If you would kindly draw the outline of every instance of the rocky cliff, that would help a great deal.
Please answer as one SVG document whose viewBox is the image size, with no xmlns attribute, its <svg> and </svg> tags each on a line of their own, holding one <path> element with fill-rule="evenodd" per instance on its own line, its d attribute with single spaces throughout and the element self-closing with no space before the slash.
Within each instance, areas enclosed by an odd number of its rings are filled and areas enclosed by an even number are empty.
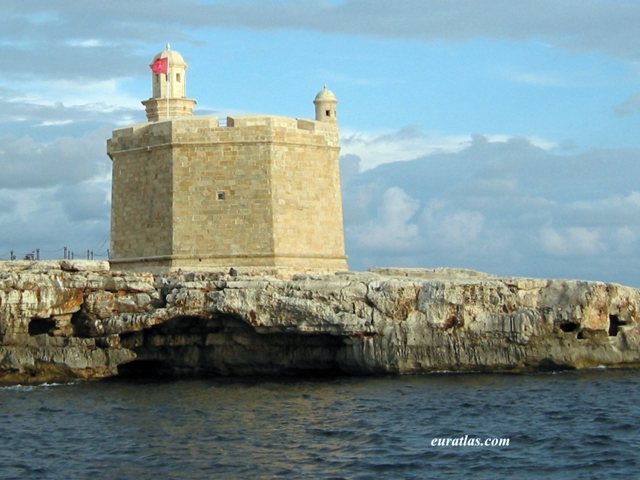
<svg viewBox="0 0 640 480">
<path fill-rule="evenodd" d="M 0 383 L 21 383 L 107 377 L 117 375 L 228 375 L 334 373 L 361 374 L 448 371 L 510 371 L 640 365 L 639 289 L 595 282 L 497 277 L 472 271 L 455 270 L 379 269 L 370 272 L 329 275 L 300 275 L 287 278 L 248 272 L 176 273 L 163 276 L 111 271 L 107 262 L 25 262 L 0 263 Z"/>
</svg>

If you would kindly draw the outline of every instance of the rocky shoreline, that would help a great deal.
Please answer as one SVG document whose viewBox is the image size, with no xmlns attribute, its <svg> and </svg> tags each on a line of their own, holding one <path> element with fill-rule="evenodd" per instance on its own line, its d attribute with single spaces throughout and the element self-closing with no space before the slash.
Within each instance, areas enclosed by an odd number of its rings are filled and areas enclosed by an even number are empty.
<svg viewBox="0 0 640 480">
<path fill-rule="evenodd" d="M 31 383 L 105 378 L 120 375 L 199 376 L 203 375 L 394 374 L 452 371 L 512 372 L 576 368 L 640 366 L 640 290 L 619 285 L 596 282 L 499 277 L 472 271 L 449 269 L 378 269 L 368 272 L 348 272 L 331 275 L 279 275 L 275 272 L 185 272 L 160 275 L 111 271 L 107 262 L 74 261 L 0 262 L 0 384 Z"/>
</svg>

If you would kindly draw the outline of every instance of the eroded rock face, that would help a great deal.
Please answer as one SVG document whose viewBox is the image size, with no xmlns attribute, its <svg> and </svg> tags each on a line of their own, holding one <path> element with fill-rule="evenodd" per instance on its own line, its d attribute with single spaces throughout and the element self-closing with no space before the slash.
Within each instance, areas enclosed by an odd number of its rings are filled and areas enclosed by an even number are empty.
<svg viewBox="0 0 640 480">
<path fill-rule="evenodd" d="M 64 262 L 7 262 L 0 265 L 0 383 L 19 383 L 107 377 L 119 374 L 228 375 L 322 373 L 374 374 L 443 371 L 514 371 L 542 369 L 640 365 L 640 329 L 638 318 L 640 291 L 624 286 L 594 282 L 496 277 L 467 270 L 378 269 L 371 272 L 321 276 L 303 275 L 286 278 L 248 272 L 171 274 L 160 278 L 144 273 L 112 272 L 106 262 Z"/>
</svg>

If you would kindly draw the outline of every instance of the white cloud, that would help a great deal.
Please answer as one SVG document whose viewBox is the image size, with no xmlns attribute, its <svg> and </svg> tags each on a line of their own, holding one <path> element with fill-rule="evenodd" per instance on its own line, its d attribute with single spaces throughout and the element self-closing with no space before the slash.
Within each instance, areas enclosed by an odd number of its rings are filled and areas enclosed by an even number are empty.
<svg viewBox="0 0 640 480">
<path fill-rule="evenodd" d="M 354 155 L 360 158 L 360 167 L 362 172 L 386 163 L 411 160 L 425 156 L 443 153 L 457 153 L 469 147 L 473 142 L 478 141 L 493 143 L 505 143 L 511 141 L 514 137 L 506 134 L 468 135 L 445 135 L 435 132 L 427 132 L 408 126 L 395 131 L 367 132 L 354 132 L 347 130 L 342 133 L 342 153 L 346 155 Z M 553 142 L 539 137 L 519 137 L 521 141 L 525 141 L 532 145 L 544 149 L 552 149 L 557 145 Z"/>
<path fill-rule="evenodd" d="M 85 258 L 87 250 L 93 250 L 96 258 L 106 258 L 109 237 L 110 213 L 110 191 L 111 183 L 109 174 L 103 174 L 58 185 L 46 185 L 37 187 L 17 189 L 0 188 L 0 218 L 2 225 L 0 232 L 0 259 L 8 259 L 12 251 L 18 259 L 39 248 L 41 258 L 62 258 L 64 245 L 80 258 Z"/>
<path fill-rule="evenodd" d="M 86 133 L 88 129 L 95 129 L 97 125 L 106 125 L 113 126 L 125 122 L 129 124 L 140 122 L 144 117 L 144 111 L 136 100 L 128 95 L 120 93 L 122 87 L 119 81 L 86 82 L 82 87 L 75 87 L 68 81 L 57 81 L 50 83 L 43 81 L 27 81 L 16 84 L 0 81 L 0 108 L 3 112 L 0 122 L 3 126 L 3 131 L 7 134 L 12 130 L 17 130 L 16 124 L 23 123 L 32 127 L 67 127 L 59 130 L 62 134 L 72 136 Z M 33 131 L 29 135 L 40 135 Z"/>
<path fill-rule="evenodd" d="M 26 102 L 34 105 L 65 108 L 80 107 L 86 110 L 108 113 L 121 109 L 133 109 L 140 110 L 140 100 L 124 92 L 122 88 L 122 80 L 112 79 L 92 81 L 86 80 L 81 83 L 74 80 L 58 79 L 59 80 L 46 79 L 44 80 L 34 80 L 22 82 L 17 86 L 13 84 L 4 84 L 8 88 L 20 88 L 22 92 L 28 92 L 17 98 L 13 97 L 12 101 Z"/>
<path fill-rule="evenodd" d="M 429 154 L 410 161 L 387 163 L 351 176 L 344 189 L 348 252 L 353 268 L 362 269 L 377 265 L 458 266 L 506 274 L 597 279 L 640 285 L 640 195 L 636 180 L 640 175 L 640 150 L 600 150 L 567 155 L 537 147 L 527 140 L 511 138 L 504 142 L 490 142 L 484 137 L 476 137 L 468 147 L 456 152 Z"/>
<path fill-rule="evenodd" d="M 626 225 L 613 230 L 611 237 L 611 245 L 620 253 L 624 255 L 634 255 L 638 247 L 638 241 L 640 237 L 640 230 L 636 227 L 635 229 L 628 225 Z"/>
<path fill-rule="evenodd" d="M 80 184 L 76 187 L 56 188 L 37 188 L 19 191 L 9 191 L 0 189 L 0 200 L 10 196 L 12 203 L 12 212 L 0 212 L 3 227 L 0 231 L 0 259 L 8 259 L 12 251 L 19 258 L 40 248 L 41 258 L 62 258 L 65 245 L 80 258 L 86 257 L 86 250 L 93 250 L 97 258 L 106 258 L 109 234 L 109 203 L 104 201 L 104 194 L 108 192 L 103 189 L 103 185 L 90 185 Z M 101 204 L 94 203 L 94 198 L 101 199 Z M 91 204 L 97 208 L 92 210 Z"/>
<path fill-rule="evenodd" d="M 11 197 L 13 205 L 12 212 L 12 217 L 22 222 L 27 222 L 33 219 L 42 209 L 46 203 L 42 202 L 42 191 L 38 189 L 25 189 L 11 192 Z M 3 189 L 3 193 L 8 196 L 10 191 Z"/>
<path fill-rule="evenodd" d="M 481 236 L 484 230 L 485 218 L 481 212 L 461 209 L 452 211 L 448 209 L 447 203 L 441 200 L 433 200 L 426 205 L 422 214 L 423 225 L 431 243 L 441 248 L 454 249 L 472 249 L 476 247 L 478 242 L 482 240 Z"/>
<path fill-rule="evenodd" d="M 412 220 L 419 208 L 419 202 L 407 195 L 401 188 L 391 187 L 385 191 L 377 210 L 375 218 L 368 222 L 354 227 L 351 231 L 359 248 L 366 250 L 385 250 L 396 254 L 412 248 L 418 239 L 419 235 L 418 225 Z"/>
<path fill-rule="evenodd" d="M 625 195 L 606 195 L 610 192 L 603 192 L 604 196 L 596 195 L 592 198 L 572 202 L 568 202 L 563 206 L 563 210 L 559 218 L 566 222 L 576 221 L 580 222 L 584 225 L 605 227 L 610 229 L 617 226 L 628 224 L 640 218 L 640 191 L 634 190 Z M 603 188 L 607 184 L 603 182 Z"/>
<path fill-rule="evenodd" d="M 69 221 L 74 222 L 96 221 L 109 223 L 110 219 L 110 213 L 111 175 L 104 175 L 90 178 L 76 185 L 69 187 L 58 188 L 56 198 Z"/>
<path fill-rule="evenodd" d="M 27 136 L 8 136 L 0 137 L 3 147 L 0 157 L 0 188 L 11 189 L 16 191 L 31 188 L 41 188 L 62 185 L 73 185 L 95 177 L 103 177 L 110 174 L 111 165 L 105 151 L 105 140 L 108 136 L 108 129 L 100 129 L 80 137 L 60 137 L 50 142 L 43 142 Z"/>
<path fill-rule="evenodd" d="M 73 120 L 68 119 L 64 120 L 47 120 L 33 126 L 38 127 L 61 126 L 67 125 L 73 123 Z"/>
<path fill-rule="evenodd" d="M 358 156 L 361 160 L 360 168 L 364 171 L 382 164 L 398 161 L 411 160 L 420 156 L 438 152 L 457 152 L 467 147 L 471 139 L 467 136 L 439 136 L 435 134 L 430 134 L 411 127 L 406 127 L 394 132 L 383 132 L 373 133 L 351 132 L 347 130 L 342 133 L 342 153 Z"/>
<path fill-rule="evenodd" d="M 89 48 L 101 47 L 106 46 L 111 46 L 115 43 L 105 41 L 101 39 L 91 38 L 85 39 L 69 39 L 66 43 L 70 46 L 74 47 Z"/>
<path fill-rule="evenodd" d="M 594 256 L 602 253 L 606 251 L 606 245 L 599 230 L 580 227 L 571 227 L 559 229 L 550 227 L 546 227 L 541 230 L 540 235 L 541 245 L 545 252 L 555 256 L 566 257 L 577 257 Z"/>
</svg>

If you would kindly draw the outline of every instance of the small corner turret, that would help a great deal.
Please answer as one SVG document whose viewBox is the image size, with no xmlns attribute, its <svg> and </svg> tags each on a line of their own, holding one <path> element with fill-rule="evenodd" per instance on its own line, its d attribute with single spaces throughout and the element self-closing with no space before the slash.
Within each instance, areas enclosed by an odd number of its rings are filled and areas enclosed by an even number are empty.
<svg viewBox="0 0 640 480">
<path fill-rule="evenodd" d="M 321 91 L 316 96 L 314 100 L 315 110 L 315 120 L 320 121 L 333 123 L 337 123 L 337 106 L 338 100 L 334 93 L 329 90 L 325 85 Z"/>
<path fill-rule="evenodd" d="M 188 66 L 181 54 L 173 49 L 167 44 L 166 49 L 155 55 L 150 65 L 152 82 L 152 98 L 141 102 L 145 106 L 148 121 L 152 122 L 169 119 L 173 117 L 192 116 L 196 100 L 186 98 L 186 71 Z"/>
</svg>

